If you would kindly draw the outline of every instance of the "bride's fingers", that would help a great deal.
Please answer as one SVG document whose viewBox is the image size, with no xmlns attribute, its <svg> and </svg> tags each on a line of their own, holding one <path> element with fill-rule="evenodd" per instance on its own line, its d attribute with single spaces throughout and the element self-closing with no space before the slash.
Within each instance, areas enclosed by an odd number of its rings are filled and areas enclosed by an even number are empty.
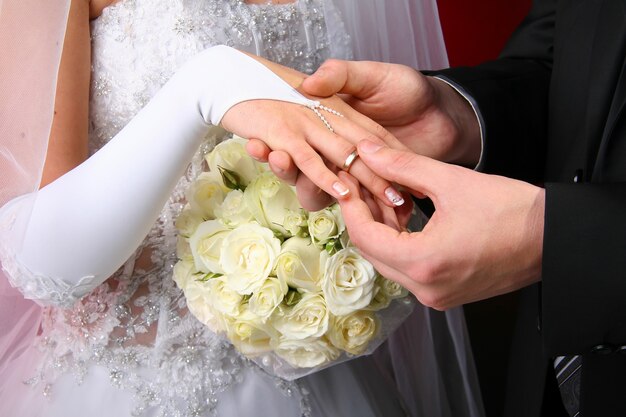
<svg viewBox="0 0 626 417">
<path fill-rule="evenodd" d="M 396 208 L 395 211 L 399 224 L 402 230 L 406 230 L 408 225 L 411 220 L 415 206 L 410 194 L 403 190 L 402 195 L 406 203 Z"/>
<path fill-rule="evenodd" d="M 264 142 L 258 139 L 250 138 L 246 143 L 245 148 L 247 153 L 254 159 L 260 162 L 268 162 L 268 158 L 271 150 Z"/>
<path fill-rule="evenodd" d="M 349 171 L 354 177 L 358 179 L 362 186 L 368 189 L 379 201 L 383 202 L 386 206 L 391 208 L 401 206 L 404 202 L 404 200 L 400 193 L 393 184 L 377 175 L 364 163 L 358 158 L 351 167 Z"/>
<path fill-rule="evenodd" d="M 271 170 L 277 177 L 291 185 L 295 185 L 299 170 L 288 153 L 280 150 L 272 151 L 262 140 L 250 138 L 246 144 L 246 151 L 252 158 L 260 162 L 267 162 Z"/>
<path fill-rule="evenodd" d="M 303 208 L 309 211 L 318 211 L 323 209 L 333 203 L 334 199 L 328 194 L 321 189 L 307 177 L 304 175 L 298 175 L 296 183 L 296 190 L 298 199 Z"/>
<path fill-rule="evenodd" d="M 383 215 L 380 204 L 379 204 L 377 199 L 366 189 L 362 187 L 357 182 L 356 186 L 360 187 L 360 194 L 361 198 L 367 205 L 371 213 L 374 220 L 378 222 L 383 222 Z"/>
<path fill-rule="evenodd" d="M 269 152 L 269 148 L 267 148 L 269 153 L 267 159 L 271 170 L 278 178 L 291 185 L 295 185 L 298 177 L 298 169 L 289 154 L 284 151 L 275 151 Z"/>
<path fill-rule="evenodd" d="M 352 173 L 359 181 L 364 186 L 376 197 L 390 207 L 401 205 L 403 201 L 399 193 L 394 188 L 390 182 L 377 175 L 358 158 L 354 159 L 355 145 L 349 141 L 342 137 L 329 131 L 325 132 L 312 131 L 307 133 L 307 140 L 310 145 L 323 155 L 334 165 Z M 313 181 L 318 182 L 314 177 L 310 177 Z M 355 130 L 359 130 L 359 126 L 354 126 Z M 361 131 L 360 134 L 367 134 Z M 346 167 L 346 163 L 350 164 Z M 300 166 L 297 162 L 296 165 Z"/>
<path fill-rule="evenodd" d="M 267 150 L 268 156 L 267 161 L 272 172 L 283 181 L 296 186 L 297 196 L 302 207 L 310 211 L 318 211 L 330 205 L 335 200 L 331 196 L 320 188 L 312 181 L 304 175 L 299 175 L 300 171 L 293 161 L 288 152 L 280 150 L 273 151 L 263 142 L 252 138 L 250 141 L 257 141 L 259 148 L 263 147 Z"/>
<path fill-rule="evenodd" d="M 287 152 L 291 157 L 294 163 L 304 175 L 311 179 L 324 191 L 337 199 L 345 198 L 349 192 L 348 187 L 338 178 L 336 174 L 327 167 L 320 154 L 310 142 L 303 146 L 301 133 L 292 133 L 284 131 L 281 135 L 281 139 L 282 145 L 280 150 Z M 330 131 L 323 131 L 318 132 L 321 136 L 330 134 Z"/>
</svg>

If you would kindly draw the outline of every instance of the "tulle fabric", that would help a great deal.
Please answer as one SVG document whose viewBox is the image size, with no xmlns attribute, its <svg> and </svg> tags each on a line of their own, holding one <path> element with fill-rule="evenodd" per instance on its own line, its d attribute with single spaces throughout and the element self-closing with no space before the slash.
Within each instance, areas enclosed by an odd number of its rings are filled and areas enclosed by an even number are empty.
<svg viewBox="0 0 626 417">
<path fill-rule="evenodd" d="M 437 8 L 436 0 L 395 0 L 391 1 L 369 0 L 340 0 L 333 2 L 342 14 L 347 29 L 352 38 L 354 56 L 355 60 L 371 60 L 395 63 L 407 65 L 417 69 L 439 69 L 449 66 Z"/>
<path fill-rule="evenodd" d="M 393 373 L 390 377 L 398 387 L 407 411 L 413 416 L 475 417 L 484 415 L 479 385 L 466 329 L 462 306 L 443 312 L 433 311 L 418 303 L 412 314 L 375 354 L 377 360 L 384 362 L 381 369 L 392 369 Z M 346 28 L 352 38 L 354 60 L 371 60 L 403 64 L 421 70 L 445 68 L 449 65 L 437 8 L 436 0 L 398 0 L 390 1 L 368 0 L 342 0 L 333 2 L 342 14 Z M 420 230 L 426 219 L 414 217 L 412 226 L 414 230 Z M 410 363 L 402 359 L 408 357 L 414 358 Z"/>
<path fill-rule="evenodd" d="M 69 5 L 69 0 L 54 0 L 43 2 L 36 0 L 0 0 L 0 92 L 0 207 L 13 198 L 37 190 L 41 177 L 52 119 L 57 77 Z M 39 328 L 41 317 L 41 308 L 10 286 L 6 277 L 0 269 L 0 398 L 14 398 L 23 386 L 14 382 L 24 380 L 26 370 L 24 364 L 32 362 L 29 356 L 37 354 L 28 349 Z M 19 245 L 20 233 L 19 228 L 13 238 L 19 240 L 13 244 Z M 4 230 L 0 224 L 0 233 Z"/>
</svg>

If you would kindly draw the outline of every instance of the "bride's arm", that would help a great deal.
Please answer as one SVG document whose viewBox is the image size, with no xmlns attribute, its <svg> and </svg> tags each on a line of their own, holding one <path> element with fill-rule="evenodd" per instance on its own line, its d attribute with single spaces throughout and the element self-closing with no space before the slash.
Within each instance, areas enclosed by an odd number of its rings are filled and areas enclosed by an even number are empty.
<svg viewBox="0 0 626 417">
<path fill-rule="evenodd" d="M 103 148 L 80 165 L 41 189 L 34 195 L 23 196 L 8 203 L 3 209 L 3 216 L 14 227 L 2 233 L 0 242 L 3 267 L 8 270 L 12 283 L 23 291 L 26 296 L 40 301 L 69 305 L 105 280 L 128 258 L 146 235 L 211 125 L 219 124 L 225 112 L 244 101 L 257 100 L 258 114 L 246 115 L 246 123 L 260 126 L 291 111 L 291 118 L 309 111 L 299 106 L 288 105 L 284 102 L 306 105 L 311 103 L 260 63 L 233 49 L 221 46 L 204 51 L 185 64 L 141 111 Z M 276 108 L 278 102 L 283 102 L 283 106 Z"/>
<path fill-rule="evenodd" d="M 90 73 L 90 30 L 89 26 L 90 4 L 89 0 L 75 0 L 71 3 L 57 82 L 53 119 L 44 169 L 40 186 L 44 186 L 80 164 L 87 158 L 88 148 L 88 112 Z"/>
</svg>

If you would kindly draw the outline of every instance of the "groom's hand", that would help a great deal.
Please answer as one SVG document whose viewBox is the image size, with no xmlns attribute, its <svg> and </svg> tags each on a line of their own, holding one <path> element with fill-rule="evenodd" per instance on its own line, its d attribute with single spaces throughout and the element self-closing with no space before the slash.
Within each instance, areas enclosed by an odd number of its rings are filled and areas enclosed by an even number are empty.
<svg viewBox="0 0 626 417">
<path fill-rule="evenodd" d="M 480 132 L 475 114 L 468 102 L 446 83 L 438 79 L 425 76 L 412 68 L 402 65 L 365 61 L 350 61 L 328 60 L 315 73 L 303 81 L 302 90 L 308 94 L 325 97 L 335 94 L 342 94 L 345 101 L 357 111 L 371 118 L 387 129 L 405 145 L 416 153 L 443 161 L 464 165 L 475 166 L 480 155 Z"/>
<path fill-rule="evenodd" d="M 428 196 L 435 204 L 435 212 L 422 232 L 411 233 L 401 232 L 374 220 L 368 206 L 359 197 L 358 186 L 349 175 L 340 173 L 340 178 L 351 187 L 351 197 L 339 202 L 351 240 L 373 264 L 381 274 L 400 283 L 412 292 L 424 304 L 440 310 L 512 291 L 540 280 L 545 194 L 543 189 L 520 181 L 484 174 L 408 152 L 395 150 L 364 140 L 358 147 L 362 159 L 377 175 L 404 186 L 416 197 Z"/>
</svg>

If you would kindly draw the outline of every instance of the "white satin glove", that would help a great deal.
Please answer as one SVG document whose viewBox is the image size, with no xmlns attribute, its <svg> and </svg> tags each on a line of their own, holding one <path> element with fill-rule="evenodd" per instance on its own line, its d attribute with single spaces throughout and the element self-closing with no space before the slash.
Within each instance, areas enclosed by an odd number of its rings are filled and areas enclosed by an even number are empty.
<svg viewBox="0 0 626 417">
<path fill-rule="evenodd" d="M 225 113 L 233 106 L 244 101 L 258 99 L 278 100 L 305 105 L 316 104 L 301 95 L 263 65 L 248 56 L 229 47 L 217 46 L 204 51 L 186 63 L 125 128 L 105 146 L 81 165 L 32 195 L 19 197 L 0 209 L 0 258 L 12 284 L 23 292 L 25 296 L 38 302 L 69 306 L 103 282 L 127 260 L 146 236 L 177 182 L 211 126 L 219 124 Z"/>
</svg>

